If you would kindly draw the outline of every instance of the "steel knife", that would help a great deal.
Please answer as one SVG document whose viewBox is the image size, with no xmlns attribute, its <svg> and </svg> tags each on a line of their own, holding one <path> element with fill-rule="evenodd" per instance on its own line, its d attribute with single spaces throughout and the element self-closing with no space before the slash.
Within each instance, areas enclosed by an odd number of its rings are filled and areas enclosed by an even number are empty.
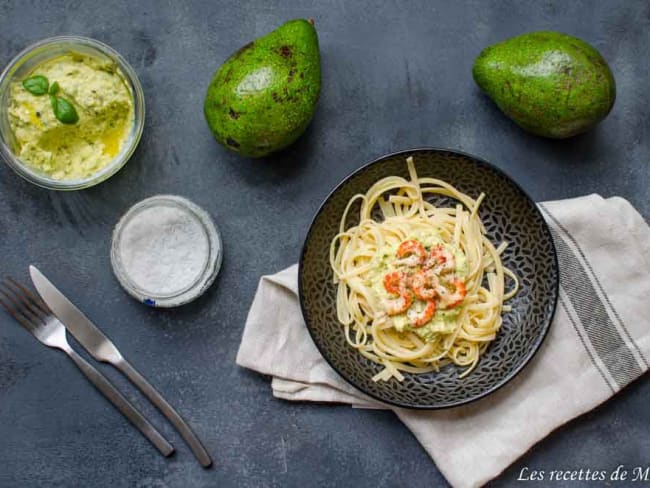
<svg viewBox="0 0 650 488">
<path fill-rule="evenodd" d="M 146 395 L 149 399 L 165 416 L 175 427 L 189 446 L 201 465 L 206 468 L 212 464 L 212 459 L 196 435 L 189 426 L 173 408 L 147 381 L 139 372 L 129 364 L 109 338 L 94 324 L 43 275 L 35 266 L 29 266 L 30 274 L 34 285 L 39 294 L 54 314 L 74 337 L 96 360 L 110 364 L 120 371 Z"/>
</svg>

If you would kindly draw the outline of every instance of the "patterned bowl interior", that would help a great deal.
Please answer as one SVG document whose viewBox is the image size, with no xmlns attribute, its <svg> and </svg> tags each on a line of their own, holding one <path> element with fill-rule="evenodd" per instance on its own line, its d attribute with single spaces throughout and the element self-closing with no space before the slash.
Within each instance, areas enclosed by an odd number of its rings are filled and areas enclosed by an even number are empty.
<svg viewBox="0 0 650 488">
<path fill-rule="evenodd" d="M 344 379 L 363 392 L 381 401 L 402 407 L 430 409 L 457 406 L 480 398 L 497 389 L 518 373 L 534 354 L 544 339 L 554 313 L 558 289 L 558 269 L 554 246 L 547 226 L 535 204 L 507 175 L 489 164 L 474 157 L 453 151 L 433 149 L 419 149 L 386 156 L 358 170 L 339 185 L 325 201 L 313 221 L 304 245 L 299 274 L 300 301 L 307 326 L 316 345 L 326 360 Z M 490 240 L 497 245 L 505 240 L 510 243 L 502 257 L 505 265 L 515 272 L 519 278 L 521 287 L 518 294 L 509 302 L 514 310 L 504 314 L 502 327 L 495 340 L 482 357 L 476 369 L 465 378 L 459 379 L 459 369 L 453 365 L 446 366 L 438 373 L 406 374 L 403 382 L 394 381 L 374 383 L 371 378 L 382 369 L 359 354 L 346 343 L 342 327 L 336 319 L 336 292 L 329 263 L 330 240 L 337 234 L 340 219 L 346 205 L 353 195 L 365 192 L 377 180 L 390 175 L 408 176 L 405 159 L 413 155 L 418 175 L 443 179 L 476 199 L 482 191 L 487 195 L 479 210 Z M 449 206 L 444 197 L 433 197 L 430 201 L 437 205 Z M 356 224 L 352 216 L 348 224 Z"/>
</svg>

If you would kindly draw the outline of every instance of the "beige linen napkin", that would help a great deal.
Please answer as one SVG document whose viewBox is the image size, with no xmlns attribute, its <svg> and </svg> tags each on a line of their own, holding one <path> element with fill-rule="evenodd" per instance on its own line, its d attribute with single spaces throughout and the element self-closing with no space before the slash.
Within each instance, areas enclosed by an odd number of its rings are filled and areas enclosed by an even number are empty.
<svg viewBox="0 0 650 488">
<path fill-rule="evenodd" d="M 552 231 L 560 266 L 560 298 L 549 336 L 531 363 L 512 381 L 494 394 L 466 406 L 437 411 L 418 411 L 389 407 L 369 398 L 342 380 L 325 361 L 314 346 L 303 321 L 297 296 L 297 264 L 272 276 L 262 277 L 247 320 L 237 359 L 239 365 L 272 376 L 273 396 L 290 400 L 346 403 L 365 408 L 391 408 L 418 439 L 450 483 L 458 488 L 479 486 L 498 475 L 522 454 L 557 427 L 595 407 L 647 371 L 650 360 L 650 227 L 627 201 L 617 197 L 604 199 L 596 194 L 575 199 L 544 203 L 540 207 Z"/>
</svg>

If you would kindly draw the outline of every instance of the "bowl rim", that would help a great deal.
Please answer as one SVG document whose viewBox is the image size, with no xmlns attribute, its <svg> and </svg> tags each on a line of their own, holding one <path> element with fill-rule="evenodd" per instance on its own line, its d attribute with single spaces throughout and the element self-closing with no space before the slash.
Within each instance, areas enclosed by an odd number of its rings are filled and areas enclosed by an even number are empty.
<svg viewBox="0 0 650 488">
<path fill-rule="evenodd" d="M 518 375 L 530 362 L 539 350 L 547 337 L 556 312 L 559 295 L 559 264 L 555 244 L 548 224 L 538 206 L 526 191 L 511 177 L 502 169 L 484 159 L 470 153 L 450 148 L 422 146 L 411 149 L 401 150 L 385 154 L 364 164 L 344 177 L 325 198 L 317 210 L 312 219 L 301 250 L 298 272 L 298 292 L 301 311 L 306 327 L 313 342 L 321 355 L 325 360 L 342 379 L 364 394 L 384 404 L 396 407 L 417 410 L 438 410 L 457 407 L 475 402 L 495 392 L 503 387 Z M 316 339 L 308 320 L 303 287 L 304 261 L 308 242 L 315 228 L 315 222 L 331 199 L 350 179 L 374 165 L 379 164 L 389 158 L 413 156 L 422 151 L 444 152 L 460 155 L 470 159 L 478 164 L 495 172 L 516 188 L 532 206 L 542 222 L 542 230 L 546 233 L 551 245 L 553 262 L 556 272 L 553 288 L 552 308 L 544 322 L 542 331 L 536 338 L 528 353 L 521 363 L 498 383 L 477 395 L 454 402 L 445 404 L 417 405 L 386 399 L 367 391 L 354 380 L 347 377 L 343 374 L 323 351 Z"/>
<path fill-rule="evenodd" d="M 134 107 L 133 126 L 134 133 L 128 146 L 107 165 L 94 173 L 89 178 L 70 180 L 57 180 L 39 173 L 18 157 L 10 146 L 0 136 L 0 154 L 5 163 L 18 175 L 25 180 L 41 188 L 58 191 L 71 191 L 89 188 L 97 185 L 109 179 L 122 169 L 131 158 L 140 142 L 144 129 L 146 113 L 146 105 L 144 91 L 136 71 L 121 54 L 110 46 L 101 41 L 89 37 L 77 35 L 60 35 L 42 39 L 28 45 L 11 58 L 0 74 L 0 84 L 13 75 L 13 71 L 24 58 L 37 49 L 66 44 L 83 46 L 94 49 L 116 62 L 132 89 Z"/>
</svg>

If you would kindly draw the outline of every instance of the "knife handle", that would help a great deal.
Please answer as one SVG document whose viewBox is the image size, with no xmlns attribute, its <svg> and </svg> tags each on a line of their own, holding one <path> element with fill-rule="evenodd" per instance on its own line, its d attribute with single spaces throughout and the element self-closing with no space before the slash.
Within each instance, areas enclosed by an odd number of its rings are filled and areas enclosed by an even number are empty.
<svg viewBox="0 0 650 488">
<path fill-rule="evenodd" d="M 73 350 L 69 349 L 65 351 L 93 385 L 152 443 L 165 457 L 170 455 L 175 451 L 173 447 L 155 428 L 115 387 L 104 375 L 86 361 Z"/>
<path fill-rule="evenodd" d="M 113 364 L 128 377 L 163 414 L 175 427 L 189 446 L 202 467 L 207 468 L 212 465 L 212 459 L 199 439 L 186 422 L 147 380 L 124 359 Z"/>
</svg>

